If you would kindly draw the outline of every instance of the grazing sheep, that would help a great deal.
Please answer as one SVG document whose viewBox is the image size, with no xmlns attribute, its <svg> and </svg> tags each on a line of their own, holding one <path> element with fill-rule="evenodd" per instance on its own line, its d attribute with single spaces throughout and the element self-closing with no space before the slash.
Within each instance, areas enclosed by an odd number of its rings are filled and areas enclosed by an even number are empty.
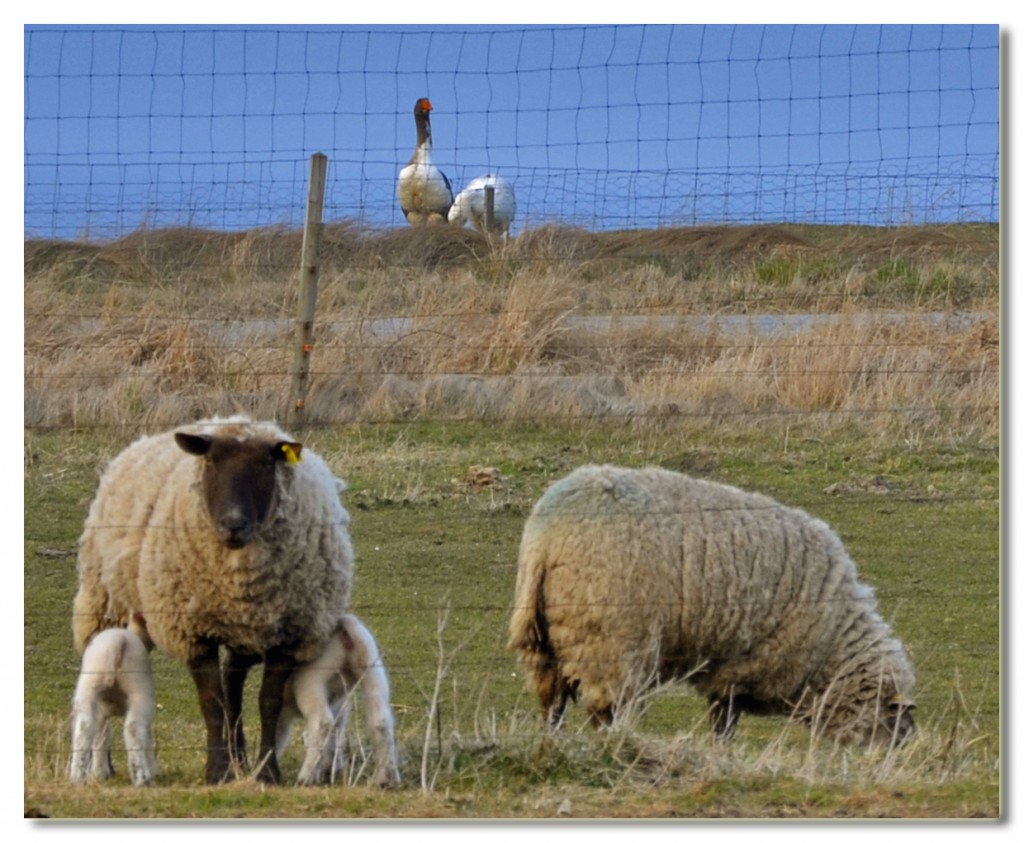
<svg viewBox="0 0 1024 843">
<path fill-rule="evenodd" d="M 473 180 L 457 195 L 448 213 L 448 222 L 461 228 L 468 220 L 479 232 L 495 234 L 507 238 L 516 212 L 516 202 L 512 183 L 505 178 L 489 174 Z M 486 190 L 489 186 L 494 190 L 492 223 L 489 231 L 486 222 Z"/>
<path fill-rule="evenodd" d="M 284 685 L 295 666 L 317 656 L 338 626 L 348 600 L 354 555 L 348 533 L 349 516 L 338 498 L 339 484 L 323 460 L 271 423 L 236 417 L 208 420 L 136 441 L 111 462 L 102 477 L 79 543 L 79 588 L 74 603 L 73 639 L 80 652 L 96 631 L 124 623 L 129 608 L 144 614 L 155 646 L 187 664 L 195 683 L 207 731 L 206 783 L 218 783 L 233 776 L 231 761 L 246 762 L 241 715 L 245 677 L 256 662 L 265 662 L 260 697 L 261 732 L 258 777 L 275 783 L 281 777 L 274 748 Z M 228 652 L 223 666 L 219 660 L 220 645 Z"/>
<path fill-rule="evenodd" d="M 878 615 L 872 589 L 858 582 L 855 567 L 834 532 L 823 522 L 764 496 L 657 468 L 637 469 L 590 465 L 554 483 L 538 501 L 526 523 L 520 547 L 515 606 L 510 623 L 509 646 L 515 649 L 553 729 L 561 723 L 568 698 L 580 699 L 594 724 L 612 724 L 617 710 L 660 681 L 684 678 L 707 697 L 715 736 L 731 738 L 740 713 L 784 712 L 837 738 L 899 744 L 914 730 L 910 698 L 915 676 L 902 647 Z"/>
<path fill-rule="evenodd" d="M 110 717 L 124 717 L 124 740 L 131 782 L 138 787 L 151 784 L 156 771 L 156 765 L 152 726 L 155 710 L 155 695 L 148 652 L 153 645 L 142 618 L 135 613 L 130 613 L 128 628 L 109 628 L 93 637 L 84 653 L 73 699 L 72 718 L 72 751 L 68 777 L 75 783 L 106 779 L 113 775 L 110 750 L 112 733 L 109 721 Z"/>
<path fill-rule="evenodd" d="M 388 677 L 373 636 L 354 615 L 346 615 L 318 658 L 298 668 L 286 684 L 283 707 L 278 727 L 277 750 L 279 757 L 289 742 L 293 721 L 300 716 L 306 720 L 306 755 L 298 776 L 298 785 L 316 785 L 328 779 L 333 783 L 344 767 L 343 742 L 350 706 L 349 695 L 355 688 L 359 689 L 372 735 L 376 763 L 373 783 L 381 787 L 394 787 L 400 783 Z"/>
</svg>

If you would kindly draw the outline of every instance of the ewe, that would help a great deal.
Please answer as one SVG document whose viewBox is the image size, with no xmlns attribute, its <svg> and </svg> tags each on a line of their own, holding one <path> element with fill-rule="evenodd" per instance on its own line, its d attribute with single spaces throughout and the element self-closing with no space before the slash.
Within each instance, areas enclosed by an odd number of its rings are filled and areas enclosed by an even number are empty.
<svg viewBox="0 0 1024 843">
<path fill-rule="evenodd" d="M 741 713 L 783 712 L 838 738 L 899 744 L 913 731 L 911 694 L 915 676 L 902 646 L 878 615 L 872 590 L 858 581 L 856 569 L 835 533 L 823 522 L 765 496 L 655 468 L 637 469 L 590 465 L 552 484 L 535 506 L 524 527 L 509 638 L 554 729 L 560 724 L 568 698 L 580 699 L 594 723 L 611 723 L 622 705 L 636 701 L 650 685 L 672 678 L 686 679 L 707 698 L 715 735 L 730 738 Z"/>
<path fill-rule="evenodd" d="M 74 639 L 80 652 L 98 630 L 123 625 L 130 609 L 145 616 L 155 646 L 187 664 L 195 683 L 207 732 L 206 782 L 212 785 L 233 776 L 232 761 L 246 763 L 241 717 L 244 682 L 253 664 L 265 662 L 260 698 L 261 733 L 258 777 L 269 782 L 281 780 L 274 746 L 284 686 L 294 667 L 317 656 L 337 628 L 348 602 L 354 556 L 348 533 L 349 517 L 337 495 L 342 486 L 323 460 L 271 423 L 234 417 L 208 420 L 136 441 L 111 462 L 102 477 L 79 543 L 79 587 L 74 603 Z M 218 658 L 221 645 L 228 651 L 223 666 Z"/>
</svg>

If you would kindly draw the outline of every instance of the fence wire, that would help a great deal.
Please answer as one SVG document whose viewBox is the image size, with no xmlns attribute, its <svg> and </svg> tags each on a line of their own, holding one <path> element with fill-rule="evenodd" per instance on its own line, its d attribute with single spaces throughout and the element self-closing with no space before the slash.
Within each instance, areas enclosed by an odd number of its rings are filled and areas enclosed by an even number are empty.
<svg viewBox="0 0 1024 843">
<path fill-rule="evenodd" d="M 798 222 L 876 225 L 997 220 L 999 189 L 999 28 L 993 25 L 737 25 L 255 27 L 33 26 L 25 27 L 25 224 L 30 236 L 106 240 L 143 227 L 187 226 L 231 230 L 302 223 L 308 154 L 324 151 L 330 160 L 327 217 L 389 227 L 403 222 L 395 197 L 395 177 L 416 143 L 411 107 L 420 96 L 431 97 L 434 158 L 457 188 L 490 171 L 513 179 L 518 199 L 517 231 L 554 221 L 596 229 L 641 228 L 708 223 Z"/>
</svg>

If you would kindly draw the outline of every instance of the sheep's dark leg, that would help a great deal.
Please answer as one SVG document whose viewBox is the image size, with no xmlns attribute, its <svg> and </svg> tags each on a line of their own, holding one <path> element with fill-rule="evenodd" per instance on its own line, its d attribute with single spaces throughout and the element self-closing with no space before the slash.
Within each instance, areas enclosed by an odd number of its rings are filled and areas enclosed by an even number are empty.
<svg viewBox="0 0 1024 843">
<path fill-rule="evenodd" d="M 551 733 L 557 732 L 561 727 L 564 721 L 566 707 L 569 700 L 576 701 L 576 685 L 570 686 L 563 677 L 559 668 L 557 660 L 552 655 L 539 668 L 535 676 L 538 696 L 541 707 L 545 713 L 547 729 Z"/>
<path fill-rule="evenodd" d="M 207 784 L 218 784 L 230 779 L 230 757 L 225 732 L 225 701 L 220 668 L 217 642 L 203 641 L 197 644 L 195 654 L 188 660 L 187 664 L 197 689 L 200 707 L 207 730 L 207 755 L 205 777 Z"/>
<path fill-rule="evenodd" d="M 226 733 L 228 750 L 232 758 L 243 769 L 247 768 L 246 745 L 244 734 L 242 712 L 245 682 L 251 667 L 260 661 L 259 655 L 247 655 L 228 649 L 222 672 L 225 698 Z"/>
<path fill-rule="evenodd" d="M 715 739 L 719 741 L 730 741 L 734 738 L 740 714 L 740 708 L 731 693 L 728 699 L 712 695 L 708 697 L 709 708 L 708 712 Z"/>
<path fill-rule="evenodd" d="M 614 722 L 615 713 L 613 704 L 605 707 L 592 709 L 588 711 L 588 721 L 591 727 L 595 729 L 602 728 L 610 728 Z"/>
<path fill-rule="evenodd" d="M 296 666 L 296 661 L 291 653 L 280 649 L 268 651 L 265 655 L 264 673 L 259 700 L 261 721 L 260 762 L 257 778 L 261 781 L 279 784 L 281 777 L 276 751 L 276 740 L 278 724 L 282 707 L 284 686 Z"/>
<path fill-rule="evenodd" d="M 554 733 L 560 730 L 564 722 L 565 714 L 565 710 L 568 700 L 568 694 L 564 692 L 558 694 L 549 701 L 541 701 L 546 715 L 546 723 L 549 733 Z"/>
</svg>

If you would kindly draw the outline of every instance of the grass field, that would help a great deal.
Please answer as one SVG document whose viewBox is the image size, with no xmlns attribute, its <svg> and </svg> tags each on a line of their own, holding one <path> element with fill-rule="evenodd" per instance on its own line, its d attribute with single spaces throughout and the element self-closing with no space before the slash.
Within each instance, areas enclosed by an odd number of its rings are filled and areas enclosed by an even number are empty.
<svg viewBox="0 0 1024 843">
<path fill-rule="evenodd" d="M 996 818 L 1001 814 L 999 340 L 998 232 L 992 227 L 885 231 L 801 228 L 633 233 L 538 232 L 494 253 L 470 232 L 361 234 L 342 227 L 329 236 L 322 272 L 314 378 L 301 437 L 347 479 L 357 571 L 352 608 L 374 631 L 391 674 L 404 783 L 396 792 L 366 787 L 366 742 L 356 721 L 350 730 L 351 784 L 309 789 L 242 781 L 215 789 L 202 785 L 203 733 L 194 691 L 184 667 L 157 653 L 159 784 L 143 793 L 128 786 L 122 752 L 114 782 L 82 787 L 67 785 L 68 713 L 78 662 L 69 637 L 76 539 L 104 463 L 139 432 L 230 409 L 287 414 L 289 333 L 243 335 L 223 328 L 289 318 L 294 310 L 292 232 L 142 233 L 113 244 L 26 243 L 25 622 L 25 809 L 52 817 L 483 817 Z M 522 521 L 548 484 L 582 463 L 655 464 L 767 493 L 827 520 L 841 536 L 917 667 L 917 736 L 891 754 L 821 744 L 780 718 L 745 718 L 730 746 L 711 742 L 702 701 L 681 685 L 661 689 L 642 718 L 610 733 L 592 733 L 574 710 L 565 735 L 552 741 L 504 643 Z M 566 327 L 568 318 L 601 314 L 664 316 L 791 312 L 837 314 L 839 322 L 798 337 L 681 335 L 663 322 L 585 332 Z M 923 314 L 983 314 L 964 331 L 933 325 Z M 405 319 L 399 336 L 371 336 L 367 320 Z M 282 764 L 286 778 L 297 774 L 301 746 L 292 746 Z M 860 315 L 894 312 L 904 318 L 865 326 Z"/>
</svg>

